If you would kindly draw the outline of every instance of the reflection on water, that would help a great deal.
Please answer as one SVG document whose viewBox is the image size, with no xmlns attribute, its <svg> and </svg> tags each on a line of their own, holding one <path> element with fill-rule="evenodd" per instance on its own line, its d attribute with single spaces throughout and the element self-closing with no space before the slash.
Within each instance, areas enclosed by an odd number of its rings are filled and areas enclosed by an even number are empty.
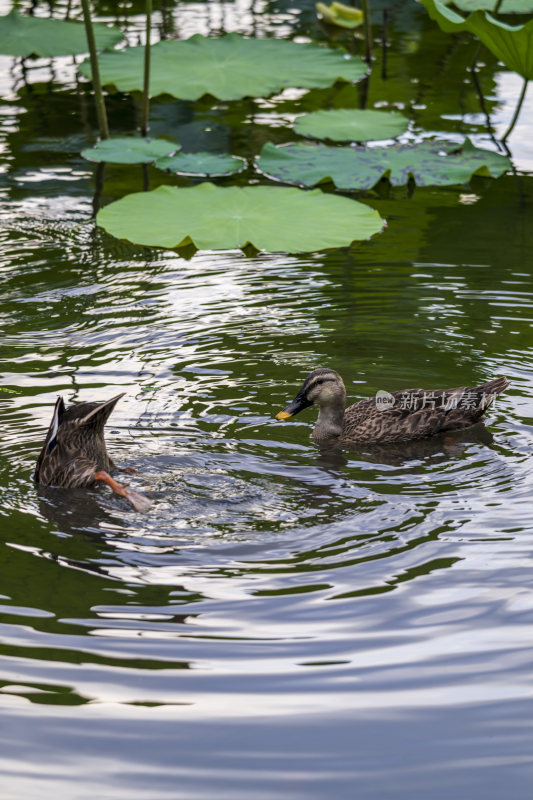
<svg viewBox="0 0 533 800">
<path fill-rule="evenodd" d="M 2 463 L 3 560 L 2 687 L 13 730 L 35 717 L 29 736 L 42 777 L 47 752 L 36 741 L 41 725 L 51 726 L 56 744 L 64 748 L 66 725 L 80 744 L 101 721 L 131 735 L 130 746 L 115 755 L 124 766 L 134 753 L 144 775 L 150 768 L 137 743 L 143 725 L 153 724 L 157 752 L 164 752 L 165 719 L 193 725 L 192 741 L 216 748 L 221 726 L 233 725 L 228 744 L 237 794 L 250 788 L 232 759 L 248 750 L 240 734 L 255 720 L 265 720 L 252 736 L 270 764 L 282 758 L 274 745 L 286 724 L 302 740 L 291 756 L 288 775 L 300 772 L 317 736 L 329 759 L 343 725 L 355 743 L 366 741 L 363 731 L 382 722 L 387 748 L 398 720 L 421 747 L 424 726 L 447 728 L 439 758 L 442 770 L 460 756 L 446 748 L 460 723 L 469 739 L 464 758 L 484 751 L 483 727 L 513 708 L 510 732 L 525 723 L 531 689 L 529 647 L 532 608 L 528 575 L 530 502 L 528 349 L 515 361 L 514 337 L 529 337 L 531 309 L 527 280 L 512 263 L 477 280 L 476 267 L 439 266 L 430 258 L 414 267 L 377 261 L 373 242 L 352 252 L 305 257 L 198 254 L 192 261 L 105 244 L 80 230 L 64 249 L 51 227 L 50 242 L 19 236 L 4 252 L 4 372 Z M 310 439 L 314 412 L 282 425 L 272 416 L 312 366 L 328 363 L 343 372 L 352 398 L 372 394 L 377 388 L 474 382 L 507 372 L 515 381 L 482 425 L 435 439 L 349 451 L 317 448 Z M 110 396 L 118 387 L 127 392 L 108 425 L 109 452 L 119 461 L 139 469 L 131 484 L 156 500 L 150 514 L 140 515 L 104 487 L 72 491 L 32 486 L 31 471 L 58 392 L 69 401 Z M 507 285 L 522 302 L 512 306 L 512 327 L 499 328 L 501 287 Z M 403 740 L 408 787 L 421 785 L 412 748 Z M 166 797 L 165 783 L 182 768 L 165 759 L 153 796 Z M 501 743 L 506 765 L 524 758 L 511 735 Z M 114 781 L 130 794 L 128 779 L 111 779 L 104 768 L 93 781 Z M 345 775 L 354 774 L 345 745 L 338 751 Z M 407 362 L 398 347 L 399 335 L 408 340 L 411 356 Z M 193 751 L 175 733 L 188 763 Z M 311 713 L 317 722 L 307 733 L 302 721 Z M 195 786 L 199 773 L 192 767 L 186 785 Z M 104 751 L 93 743 L 91 759 L 101 759 Z M 338 785 L 341 796 L 348 796 L 348 777 Z M 69 785 L 69 772 L 49 786 Z"/>
<path fill-rule="evenodd" d="M 52 93 L 39 74 L 17 84 L 12 74 L 2 84 L 0 140 L 9 158 L 2 176 L 1 288 L 0 487 L 1 542 L 0 701 L 3 718 L 0 764 L 14 800 L 30 797 L 210 798 L 223 794 L 237 798 L 377 798 L 529 798 L 531 782 L 531 642 L 533 619 L 531 584 L 532 323 L 530 177 L 474 181 L 469 190 L 423 190 L 366 196 L 390 222 L 385 234 L 356 248 L 302 256 L 199 252 L 192 258 L 128 246 L 92 226 L 92 168 L 77 155 L 92 134 L 77 116 L 87 97 L 65 77 L 65 88 Z M 475 385 L 503 373 L 513 381 L 481 425 L 434 439 L 357 450 L 318 448 L 310 438 L 316 410 L 282 424 L 273 418 L 312 368 L 331 365 L 344 377 L 350 400 L 404 387 Z M 155 500 L 143 516 L 105 487 L 70 491 L 35 486 L 30 477 L 59 392 L 69 402 L 109 397 L 126 391 L 107 427 L 108 450 L 116 462 L 139 469 L 130 484 Z M 369 86 L 373 104 L 394 88 L 409 106 L 417 101 L 420 125 L 454 126 L 439 111 L 454 106 L 463 55 L 435 30 L 419 39 L 420 13 L 397 8 L 389 88 L 378 76 Z M 189 136 L 243 155 L 260 148 L 242 124 L 261 112 L 259 131 L 282 116 L 329 103 L 333 94 L 325 91 L 232 105 L 153 102 L 157 135 Z M 296 12 L 277 2 L 265 27 L 314 25 L 312 4 Z M 106 175 L 104 202 L 140 186 L 141 177 L 117 166 Z M 132 100 L 118 95 L 109 100 L 115 130 L 135 126 Z M 417 65 L 433 75 L 445 54 L 449 86 L 422 87 L 410 78 Z M 469 90 L 461 88 L 465 124 L 481 136 Z M 236 24 L 238 8 L 204 5 L 199 20 L 226 12 L 226 27 Z M 182 34 L 191 32 L 193 12 L 185 6 Z M 66 139 L 56 133 L 63 118 Z M 481 78 L 493 87 L 492 71 Z"/>
</svg>

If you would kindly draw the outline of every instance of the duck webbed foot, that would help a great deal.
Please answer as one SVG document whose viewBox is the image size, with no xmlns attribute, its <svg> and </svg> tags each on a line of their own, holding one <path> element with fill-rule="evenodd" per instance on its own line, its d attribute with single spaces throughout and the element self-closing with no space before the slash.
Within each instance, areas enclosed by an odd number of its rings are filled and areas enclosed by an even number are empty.
<svg viewBox="0 0 533 800">
<path fill-rule="evenodd" d="M 130 466 L 126 467 L 115 467 L 115 469 L 119 472 L 125 473 L 127 474 L 134 475 L 138 474 L 138 470 L 133 467 Z"/>
<path fill-rule="evenodd" d="M 116 481 L 106 472 L 102 470 L 94 473 L 94 481 L 101 481 L 105 483 L 117 494 L 126 498 L 133 506 L 137 511 L 144 512 L 152 505 L 152 501 L 147 497 L 128 488 L 128 484 L 121 484 Z"/>
</svg>

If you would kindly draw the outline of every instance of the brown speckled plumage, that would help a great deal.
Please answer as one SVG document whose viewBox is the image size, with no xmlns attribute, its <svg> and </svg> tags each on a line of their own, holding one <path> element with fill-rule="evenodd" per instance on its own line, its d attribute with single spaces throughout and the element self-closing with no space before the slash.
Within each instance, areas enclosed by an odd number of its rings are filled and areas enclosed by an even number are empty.
<svg viewBox="0 0 533 800">
<path fill-rule="evenodd" d="M 329 369 L 317 369 L 308 376 L 295 399 L 277 418 L 282 419 L 292 416 L 310 405 L 317 404 L 321 410 L 312 435 L 317 442 L 339 441 L 343 442 L 358 441 L 387 443 L 424 438 L 442 432 L 468 427 L 479 421 L 496 396 L 506 389 L 509 384 L 506 378 L 501 377 L 474 388 L 467 387 L 439 390 L 405 389 L 384 396 L 385 407 L 378 407 L 375 397 L 362 400 L 345 409 L 346 393 L 343 381 L 338 373 Z"/>
<path fill-rule="evenodd" d="M 108 401 L 79 403 L 71 406 L 67 409 L 62 398 L 58 396 L 53 417 L 44 445 L 38 458 L 34 478 L 40 484 L 69 488 L 90 486 L 94 481 L 94 475 L 99 469 L 109 472 L 117 468 L 108 455 L 104 437 L 104 426 L 114 407 L 123 394 L 119 394 Z"/>
<path fill-rule="evenodd" d="M 128 499 L 137 510 L 144 511 L 152 504 L 150 500 L 114 480 L 109 473 L 117 468 L 107 452 L 104 436 L 104 427 L 118 400 L 123 396 L 123 392 L 107 401 L 78 403 L 67 408 L 62 398 L 58 396 L 53 416 L 44 444 L 37 461 L 34 479 L 38 484 L 67 488 L 75 488 L 91 486 L 97 481 L 105 482 L 116 493 Z M 137 472 L 131 468 L 125 468 L 125 472 Z"/>
</svg>

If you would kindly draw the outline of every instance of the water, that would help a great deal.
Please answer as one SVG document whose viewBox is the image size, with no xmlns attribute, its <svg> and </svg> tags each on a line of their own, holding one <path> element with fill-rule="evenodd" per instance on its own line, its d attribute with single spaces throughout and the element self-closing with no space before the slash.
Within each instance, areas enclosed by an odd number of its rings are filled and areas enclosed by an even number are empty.
<svg viewBox="0 0 533 800">
<path fill-rule="evenodd" d="M 38 64 L 26 87 L 5 71 L 2 87 L 0 138 L 6 157 L 2 179 L 1 309 L 1 459 L 0 769 L 5 800 L 40 798 L 251 798 L 471 798 L 525 800 L 531 794 L 533 596 L 531 591 L 532 289 L 531 143 L 518 132 L 509 141 L 520 177 L 474 179 L 469 187 L 364 196 L 390 223 L 384 234 L 354 248 L 302 256 L 199 252 L 191 259 L 119 243 L 92 226 L 93 168 L 77 155 L 91 138 L 89 99 L 71 83 L 71 64 L 59 59 L 52 93 L 48 63 Z M 405 387 L 474 385 L 504 373 L 513 381 L 483 425 L 439 439 L 357 451 L 321 452 L 309 438 L 315 414 L 312 409 L 284 424 L 273 420 L 315 366 L 332 366 L 344 376 L 350 399 Z M 442 131 L 465 131 L 487 143 L 471 87 L 458 78 L 473 51 L 436 31 L 417 9 L 397 10 L 389 63 L 392 78 L 371 83 L 371 102 L 399 95 L 419 126 Z M 30 476 L 59 392 L 69 401 L 106 398 L 126 391 L 113 414 L 106 435 L 113 459 L 139 470 L 131 485 L 155 499 L 150 513 L 141 516 L 105 488 L 70 491 L 35 487 Z M 152 111 L 154 130 L 245 156 L 259 147 L 241 123 L 256 119 L 258 136 L 280 137 L 279 115 L 334 97 L 339 89 L 221 107 L 156 101 Z M 314 32 L 310 8 L 301 14 L 276 5 L 270 16 L 231 16 L 226 29 Z M 498 126 L 506 127 L 519 85 L 488 58 L 483 77 Z M 104 187 L 104 201 L 141 187 L 142 175 L 112 166 Z M 136 112 L 127 96 L 115 96 L 111 104 L 113 127 L 128 131 Z M 183 28 L 193 34 L 221 8 L 196 5 L 183 11 Z M 440 65 L 444 72 L 431 87 L 424 77 Z M 520 124 L 532 123 L 530 102 Z"/>
</svg>

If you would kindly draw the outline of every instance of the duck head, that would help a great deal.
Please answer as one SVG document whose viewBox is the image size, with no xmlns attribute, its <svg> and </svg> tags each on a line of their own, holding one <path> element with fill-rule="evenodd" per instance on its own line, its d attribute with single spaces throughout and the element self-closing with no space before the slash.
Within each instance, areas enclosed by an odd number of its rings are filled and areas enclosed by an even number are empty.
<svg viewBox="0 0 533 800">
<path fill-rule="evenodd" d="M 346 397 L 346 390 L 341 377 L 336 371 L 326 368 L 319 368 L 309 374 L 295 398 L 285 409 L 276 415 L 276 419 L 281 420 L 287 419 L 297 414 L 301 411 L 313 405 L 318 405 L 321 411 L 329 409 L 340 409 L 344 412 Z"/>
</svg>

